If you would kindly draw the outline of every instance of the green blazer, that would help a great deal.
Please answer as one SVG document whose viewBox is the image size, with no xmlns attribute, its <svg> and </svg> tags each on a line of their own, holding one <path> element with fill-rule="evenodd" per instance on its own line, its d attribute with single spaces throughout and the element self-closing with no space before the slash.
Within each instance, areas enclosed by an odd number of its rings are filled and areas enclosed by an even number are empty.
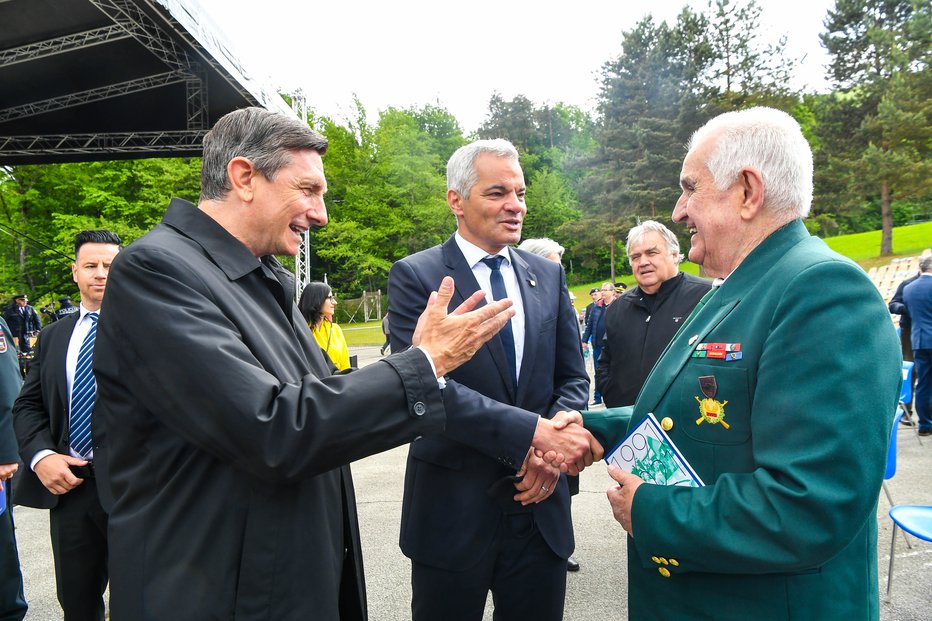
<svg viewBox="0 0 932 621">
<path fill-rule="evenodd" d="M 879 619 L 876 508 L 901 380 L 899 343 L 883 300 L 860 267 L 830 250 L 797 220 L 778 230 L 757 247 L 723 283 L 703 299 L 673 339 L 647 379 L 634 406 L 585 413 L 586 425 L 609 450 L 650 411 L 668 427 L 670 437 L 707 485 L 697 489 L 642 484 L 634 496 L 632 512 L 634 538 L 628 538 L 629 618 L 674 620 Z M 714 342 L 741 346 L 739 360 L 698 356 Z M 702 416 L 699 400 L 711 399 L 725 406 L 720 418 Z"/>
</svg>

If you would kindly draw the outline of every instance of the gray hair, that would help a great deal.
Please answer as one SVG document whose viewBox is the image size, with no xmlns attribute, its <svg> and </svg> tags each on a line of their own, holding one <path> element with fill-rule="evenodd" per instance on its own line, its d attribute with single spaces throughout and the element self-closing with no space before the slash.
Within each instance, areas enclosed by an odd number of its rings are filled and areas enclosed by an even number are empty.
<svg viewBox="0 0 932 621">
<path fill-rule="evenodd" d="M 932 272 L 932 255 L 928 255 L 920 260 L 919 264 L 919 268 L 921 272 Z"/>
<path fill-rule="evenodd" d="M 725 190 L 736 180 L 742 167 L 752 167 L 759 171 L 764 179 L 764 201 L 767 209 L 797 218 L 805 217 L 809 213 L 813 191 L 813 164 L 812 151 L 796 120 L 783 111 L 765 107 L 755 107 L 747 109 L 725 113 L 712 119 L 693 134 L 689 146 L 690 151 L 709 138 L 717 140 L 706 164 L 719 190 Z"/>
<path fill-rule="evenodd" d="M 647 233 L 652 232 L 660 234 L 664 241 L 669 252 L 672 254 L 680 255 L 680 247 L 678 239 L 673 232 L 660 222 L 649 220 L 639 223 L 628 232 L 626 243 L 626 249 L 641 242 Z"/>
<path fill-rule="evenodd" d="M 562 257 L 565 250 L 563 246 L 551 239 L 547 238 L 534 238 L 524 240 L 517 248 L 546 258 L 555 253 Z"/>
<path fill-rule="evenodd" d="M 520 158 L 515 147 L 508 141 L 504 139 L 492 139 L 490 140 L 478 140 L 457 149 L 449 159 L 446 172 L 448 190 L 453 189 L 465 199 L 468 199 L 471 190 L 478 180 L 478 175 L 475 169 L 475 161 L 481 154 L 490 153 L 499 157 L 512 159 L 516 161 Z"/>
<path fill-rule="evenodd" d="M 251 161 L 258 171 L 270 181 L 274 180 L 276 173 L 291 162 L 291 151 L 314 150 L 322 155 L 327 151 L 328 140 L 296 118 L 256 107 L 250 107 L 231 112 L 223 116 L 206 135 L 203 142 L 203 152 L 200 200 L 218 200 L 224 198 L 232 188 L 228 179 L 227 166 L 234 157 L 243 157 Z"/>
</svg>

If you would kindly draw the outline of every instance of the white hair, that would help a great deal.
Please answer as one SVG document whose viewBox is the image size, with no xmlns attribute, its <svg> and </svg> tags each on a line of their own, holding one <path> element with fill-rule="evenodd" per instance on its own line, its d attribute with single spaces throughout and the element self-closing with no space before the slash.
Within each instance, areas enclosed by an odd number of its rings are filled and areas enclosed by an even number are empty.
<svg viewBox="0 0 932 621">
<path fill-rule="evenodd" d="M 555 253 L 562 257 L 565 250 L 563 246 L 551 239 L 547 238 L 534 238 L 524 240 L 517 248 L 546 258 Z"/>
<path fill-rule="evenodd" d="M 719 190 L 725 190 L 735 182 L 742 168 L 750 167 L 759 171 L 764 181 L 764 204 L 767 209 L 801 218 L 809 214 L 813 191 L 813 161 L 811 149 L 796 120 L 783 111 L 765 107 L 756 107 L 722 114 L 712 119 L 693 134 L 689 146 L 690 152 L 706 140 L 715 139 L 715 146 L 706 164 Z"/>
<path fill-rule="evenodd" d="M 499 157 L 512 159 L 518 161 L 519 155 L 515 147 L 508 141 L 504 139 L 493 139 L 489 140 L 478 140 L 457 149 L 449 159 L 446 172 L 447 182 L 447 189 L 453 189 L 465 199 L 468 199 L 472 188 L 478 181 L 478 175 L 475 169 L 475 161 L 481 154 L 490 153 Z"/>
<path fill-rule="evenodd" d="M 670 254 L 680 254 L 680 247 L 678 239 L 673 232 L 660 222 L 648 220 L 638 224 L 629 231 L 626 240 L 626 249 L 641 242 L 647 233 L 654 232 L 661 235 Z"/>
</svg>

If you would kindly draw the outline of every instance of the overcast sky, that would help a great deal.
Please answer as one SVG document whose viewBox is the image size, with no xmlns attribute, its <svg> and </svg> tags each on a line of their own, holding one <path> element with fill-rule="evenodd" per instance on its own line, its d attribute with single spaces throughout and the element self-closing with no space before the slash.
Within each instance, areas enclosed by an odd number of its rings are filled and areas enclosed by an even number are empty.
<svg viewBox="0 0 932 621">
<path fill-rule="evenodd" d="M 317 112 L 343 121 L 353 117 L 353 95 L 358 95 L 371 119 L 388 106 L 405 107 L 438 103 L 454 114 L 466 133 L 476 129 L 485 118 L 490 96 L 496 90 L 508 99 L 522 93 L 537 104 L 563 102 L 593 110 L 599 86 L 597 76 L 601 65 L 621 52 L 621 35 L 648 14 L 671 23 L 685 4 L 704 10 L 708 0 L 576 0 L 557 2 L 550 0 L 469 0 L 457 2 L 406 0 L 391 2 L 339 0 L 196 0 L 222 33 L 251 76 L 275 88 L 288 91 L 303 87 L 309 103 Z M 757 0 L 763 11 L 761 20 L 768 37 L 787 36 L 787 55 L 802 59 L 795 74 L 796 86 L 825 91 L 824 70 L 827 57 L 818 40 L 827 10 L 834 6 L 834 0 Z"/>
</svg>

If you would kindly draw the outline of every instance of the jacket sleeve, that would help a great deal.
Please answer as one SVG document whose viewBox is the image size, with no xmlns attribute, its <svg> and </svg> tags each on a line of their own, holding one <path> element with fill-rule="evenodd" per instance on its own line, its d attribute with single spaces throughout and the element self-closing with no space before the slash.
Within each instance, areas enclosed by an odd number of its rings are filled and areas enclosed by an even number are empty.
<svg viewBox="0 0 932 621">
<path fill-rule="evenodd" d="M 565 272 L 559 268 L 559 286 L 560 296 L 555 348 L 556 352 L 553 373 L 553 395 L 547 415 L 551 417 L 560 411 L 579 410 L 587 406 L 589 398 L 590 381 L 582 354 L 581 344 L 579 340 L 578 319 L 569 297 L 565 279 Z"/>
<path fill-rule="evenodd" d="M 901 281 L 896 290 L 888 305 L 888 309 L 890 313 L 899 315 L 908 314 L 908 312 L 903 301 L 903 293 L 906 284 L 909 279 Z"/>
<path fill-rule="evenodd" d="M 42 391 L 41 374 L 41 366 L 43 359 L 43 346 L 49 337 L 45 335 L 39 339 L 35 348 L 34 355 L 21 390 L 13 406 L 13 417 L 15 433 L 18 441 L 19 451 L 25 466 L 28 468 L 35 454 L 41 450 L 58 450 L 51 431 L 48 408 Z"/>
<path fill-rule="evenodd" d="M 279 370 L 274 359 L 259 359 L 247 343 L 270 338 L 268 334 L 244 334 L 237 325 L 277 329 L 277 323 L 248 323 L 250 313 L 262 313 L 260 300 L 238 301 L 235 297 L 262 293 L 231 285 L 224 274 L 209 269 L 194 269 L 185 259 L 200 259 L 160 248 L 147 247 L 122 251 L 112 265 L 95 349 L 94 368 L 97 378 L 99 419 L 95 410 L 94 436 L 112 455 L 134 448 L 112 444 L 141 427 L 164 454 L 171 453 L 178 439 L 267 482 L 292 482 L 411 441 L 415 436 L 443 430 L 445 418 L 440 392 L 426 356 L 420 351 L 406 352 L 348 374 L 317 376 L 307 362 L 307 374 L 286 379 L 287 366 Z M 287 326 L 291 338 L 300 338 Z M 323 360 L 315 366 L 325 372 Z"/>
<path fill-rule="evenodd" d="M 597 307 L 594 307 L 591 312 L 587 315 L 585 322 L 585 328 L 584 332 L 582 336 L 582 343 L 588 343 L 593 333 L 593 329 L 594 319 L 597 314 L 599 310 Z"/>
<path fill-rule="evenodd" d="M 447 380 L 443 393 L 444 404 L 448 415 L 445 437 L 474 449 L 494 459 L 505 461 L 517 469 L 526 457 L 539 419 L 537 414 L 494 400 L 453 380 Z M 391 344 L 393 351 L 400 351 L 410 346 L 414 328 L 432 290 L 424 286 L 412 266 L 407 261 L 398 261 L 390 270 L 388 287 L 390 304 Z"/>
<path fill-rule="evenodd" d="M 19 461 L 17 444 L 12 422 L 12 407 L 22 385 L 22 378 L 20 374 L 18 359 L 9 328 L 4 321 L 0 318 L 0 334 L 5 340 L 5 350 L 0 356 L 0 464 L 11 464 Z"/>
</svg>

